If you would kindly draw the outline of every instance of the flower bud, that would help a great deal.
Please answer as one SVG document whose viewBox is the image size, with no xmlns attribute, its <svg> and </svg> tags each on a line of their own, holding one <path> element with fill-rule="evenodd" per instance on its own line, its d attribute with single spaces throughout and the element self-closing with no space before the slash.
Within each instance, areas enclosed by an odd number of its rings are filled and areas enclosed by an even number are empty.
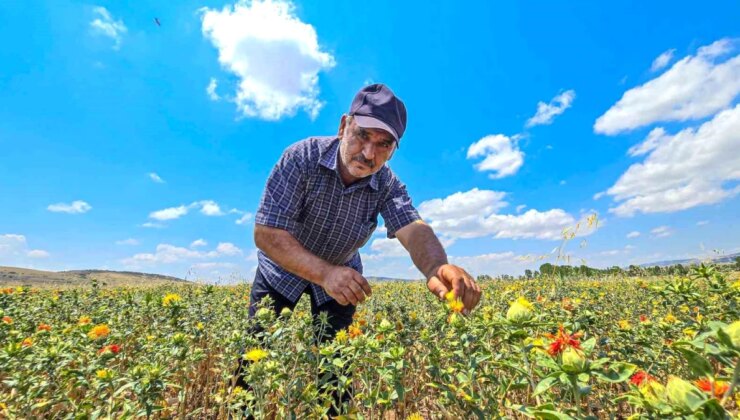
<svg viewBox="0 0 740 420">
<path fill-rule="evenodd" d="M 280 316 L 286 318 L 291 316 L 292 312 L 290 308 L 286 307 L 282 309 L 280 313 Z"/>
<path fill-rule="evenodd" d="M 692 412 L 696 402 L 707 398 L 693 385 L 689 382 L 675 376 L 671 376 L 668 380 L 666 388 L 666 395 L 670 403 L 676 407 L 684 411 Z"/>
<path fill-rule="evenodd" d="M 521 323 L 528 321 L 532 319 L 534 314 L 532 310 L 533 308 L 532 304 L 522 297 L 520 297 L 512 303 L 506 315 L 507 320 L 511 322 L 516 324 Z"/>
<path fill-rule="evenodd" d="M 740 348 L 740 321 L 735 321 L 724 329 L 725 333 L 729 336 L 733 344 L 736 348 Z"/>
<path fill-rule="evenodd" d="M 572 347 L 568 347 L 563 351 L 562 356 L 562 369 L 567 373 L 575 374 L 576 373 L 580 373 L 585 370 L 587 361 L 585 357 L 582 352 Z"/>
<path fill-rule="evenodd" d="M 261 321 L 266 322 L 267 322 L 271 321 L 274 315 L 273 311 L 267 308 L 261 308 L 257 310 L 256 314 L 256 318 Z"/>
</svg>

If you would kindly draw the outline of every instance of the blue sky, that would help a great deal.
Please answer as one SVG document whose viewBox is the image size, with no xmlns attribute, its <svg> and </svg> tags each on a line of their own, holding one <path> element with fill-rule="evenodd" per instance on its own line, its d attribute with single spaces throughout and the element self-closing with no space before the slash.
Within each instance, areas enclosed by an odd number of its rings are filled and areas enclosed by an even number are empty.
<svg viewBox="0 0 740 420">
<path fill-rule="evenodd" d="M 385 82 L 405 101 L 409 114 L 408 129 L 389 165 L 406 184 L 415 204 L 442 239 L 451 260 L 475 274 L 517 273 L 553 259 L 563 229 L 582 221 L 577 237 L 565 246 L 572 263 L 602 266 L 738 252 L 740 193 L 740 5 L 736 2 L 624 2 L 575 4 L 478 2 L 464 6 L 432 2 L 421 8 L 410 2 L 218 2 L 214 1 L 60 2 L 2 2 L 0 35 L 5 39 L 0 54 L 0 264 L 56 270 L 96 268 L 146 271 L 207 280 L 251 279 L 256 265 L 252 221 L 267 175 L 285 147 L 311 135 L 333 135 L 355 92 L 368 82 Z M 362 250 L 366 275 L 420 278 L 398 241 L 388 240 L 381 227 Z M 596 212 L 601 222 L 598 229 L 583 228 L 586 215 Z"/>
</svg>

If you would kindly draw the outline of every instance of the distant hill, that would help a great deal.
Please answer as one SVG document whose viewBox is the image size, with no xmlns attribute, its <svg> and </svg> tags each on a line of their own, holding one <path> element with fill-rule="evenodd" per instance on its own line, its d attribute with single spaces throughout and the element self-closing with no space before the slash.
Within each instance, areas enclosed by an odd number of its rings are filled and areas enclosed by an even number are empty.
<svg viewBox="0 0 740 420">
<path fill-rule="evenodd" d="M 694 264 L 698 265 L 702 262 L 706 262 L 707 259 L 701 259 L 693 258 L 695 259 L 672 260 L 660 261 L 648 263 L 640 264 L 639 267 L 649 267 L 660 266 L 660 267 L 680 264 L 683 265 L 690 265 Z M 711 262 L 716 263 L 734 263 L 736 257 L 740 257 L 740 253 L 731 254 L 725 255 L 708 258 Z"/>
<path fill-rule="evenodd" d="M 90 286 L 93 279 L 97 280 L 100 287 L 139 286 L 153 286 L 177 283 L 191 283 L 176 277 L 154 274 L 121 271 L 89 270 L 62 271 L 58 272 L 36 270 L 24 268 L 0 266 L 0 286 L 27 286 L 56 288 L 57 287 L 67 287 Z"/>
</svg>

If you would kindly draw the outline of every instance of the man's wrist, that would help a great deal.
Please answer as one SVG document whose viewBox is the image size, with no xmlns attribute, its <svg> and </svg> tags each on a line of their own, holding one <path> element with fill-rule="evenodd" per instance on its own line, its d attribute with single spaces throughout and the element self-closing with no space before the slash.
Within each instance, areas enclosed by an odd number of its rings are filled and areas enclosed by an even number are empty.
<svg viewBox="0 0 740 420">
<path fill-rule="evenodd" d="M 431 269 L 425 274 L 426 276 L 427 281 L 429 281 L 432 277 L 436 276 L 439 277 L 439 269 L 444 265 L 448 263 L 439 263 L 434 265 L 432 269 Z"/>
</svg>

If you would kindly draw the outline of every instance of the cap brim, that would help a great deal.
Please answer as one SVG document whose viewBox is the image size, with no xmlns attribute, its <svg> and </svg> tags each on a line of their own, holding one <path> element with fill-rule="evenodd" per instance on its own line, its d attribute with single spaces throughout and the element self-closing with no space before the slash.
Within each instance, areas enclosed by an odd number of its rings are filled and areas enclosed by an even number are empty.
<svg viewBox="0 0 740 420">
<path fill-rule="evenodd" d="M 397 145 L 399 145 L 399 141 L 398 137 L 393 129 L 388 125 L 382 121 L 373 117 L 366 116 L 360 115 L 354 115 L 353 118 L 357 125 L 364 128 L 372 128 L 381 129 L 389 133 L 396 141 Z"/>
</svg>

